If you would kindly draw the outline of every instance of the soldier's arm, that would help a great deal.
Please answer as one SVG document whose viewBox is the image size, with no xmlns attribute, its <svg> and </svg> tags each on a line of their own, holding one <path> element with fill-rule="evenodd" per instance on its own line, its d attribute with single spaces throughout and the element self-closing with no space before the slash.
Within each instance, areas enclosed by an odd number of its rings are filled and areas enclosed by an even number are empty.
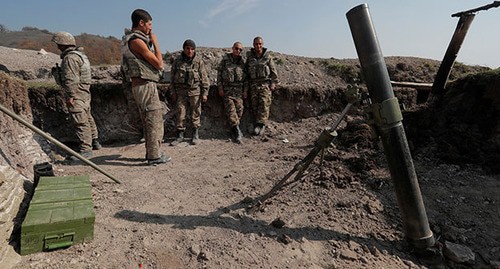
<svg viewBox="0 0 500 269">
<path fill-rule="evenodd" d="M 224 96 L 224 91 L 222 83 L 222 74 L 224 66 L 224 58 L 219 64 L 217 71 L 217 79 L 218 93 L 220 97 Z"/>
<path fill-rule="evenodd" d="M 171 79 L 169 87 L 171 95 L 175 101 L 176 98 L 176 91 L 174 81 L 175 77 L 175 73 L 177 69 L 176 66 L 178 61 L 174 60 L 171 65 L 171 71 L 170 73 Z"/>
<path fill-rule="evenodd" d="M 220 87 L 222 87 L 222 73 L 224 66 L 224 60 L 221 60 L 217 68 L 217 85 Z"/>
<path fill-rule="evenodd" d="M 270 69 L 270 73 L 271 83 L 270 88 L 271 86 L 271 90 L 274 90 L 277 84 L 279 84 L 278 76 L 276 67 L 274 61 L 274 60 L 271 56 L 268 65 Z"/>
<path fill-rule="evenodd" d="M 62 67 L 61 65 L 62 73 L 63 89 L 64 89 L 67 100 L 68 99 L 74 98 L 76 93 L 78 90 L 78 85 L 80 81 L 80 70 L 82 63 L 83 65 L 83 60 L 79 56 L 75 55 L 67 55 L 62 61 Z"/>
<path fill-rule="evenodd" d="M 200 63 L 199 71 L 201 76 L 201 93 L 203 98 L 204 96 L 204 100 L 206 100 L 206 98 L 208 95 L 208 94 L 210 83 L 208 78 L 208 74 L 206 70 L 204 62 L 203 63 L 203 59 Z"/>
<path fill-rule="evenodd" d="M 160 48 L 159 47 L 158 42 L 155 35 L 151 32 L 151 40 L 153 44 L 154 52 L 150 51 L 146 43 L 142 40 L 138 38 L 134 39 L 129 42 L 129 47 L 132 52 L 136 55 L 140 57 L 148 62 L 154 67 L 158 70 L 163 70 L 163 60 Z"/>
<path fill-rule="evenodd" d="M 248 62 L 248 52 L 247 54 L 247 58 L 244 63 L 244 75 L 243 92 L 243 98 L 247 99 L 246 98 L 248 95 L 249 83 L 249 79 Z"/>
</svg>

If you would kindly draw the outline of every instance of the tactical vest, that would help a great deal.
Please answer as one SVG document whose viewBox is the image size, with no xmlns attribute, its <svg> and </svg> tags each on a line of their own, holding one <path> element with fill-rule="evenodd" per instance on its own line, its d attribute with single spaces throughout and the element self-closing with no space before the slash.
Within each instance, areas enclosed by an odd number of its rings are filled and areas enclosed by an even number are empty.
<svg viewBox="0 0 500 269">
<path fill-rule="evenodd" d="M 82 51 L 78 50 L 78 48 L 75 48 L 75 49 L 67 51 L 62 57 L 63 58 L 71 54 L 77 55 L 82 59 L 83 63 L 81 66 L 80 71 L 79 83 L 82 84 L 91 84 L 91 67 L 90 62 L 88 58 Z M 58 73 L 60 73 L 59 70 Z"/>
<path fill-rule="evenodd" d="M 270 56 L 268 52 L 266 51 L 261 58 L 256 58 L 251 51 L 247 53 L 247 58 L 248 74 L 251 80 L 270 80 L 271 71 L 268 64 L 270 60 Z"/>
<path fill-rule="evenodd" d="M 244 62 L 241 58 L 238 60 L 234 61 L 232 57 L 231 53 L 224 55 L 223 60 L 223 67 L 221 71 L 222 83 L 228 85 L 242 85 L 245 77 L 244 72 Z"/>
<path fill-rule="evenodd" d="M 180 54 L 174 62 L 175 67 L 172 82 L 177 85 L 181 85 L 188 86 L 192 88 L 196 88 L 200 86 L 199 85 L 202 79 L 200 72 L 199 73 L 201 63 L 201 59 L 195 56 L 192 60 L 186 61 Z"/>
<path fill-rule="evenodd" d="M 130 50 L 129 43 L 132 39 L 139 38 L 147 44 L 149 44 L 150 40 L 146 35 L 139 31 L 135 31 L 128 34 L 123 38 L 122 49 L 123 56 L 122 63 L 122 67 L 125 73 L 128 78 L 143 78 L 141 79 L 157 82 L 160 80 L 160 71 L 158 70 L 152 65 L 148 61 L 141 59 L 137 58 Z M 152 52 L 152 50 L 148 45 L 148 49 L 149 47 Z"/>
</svg>

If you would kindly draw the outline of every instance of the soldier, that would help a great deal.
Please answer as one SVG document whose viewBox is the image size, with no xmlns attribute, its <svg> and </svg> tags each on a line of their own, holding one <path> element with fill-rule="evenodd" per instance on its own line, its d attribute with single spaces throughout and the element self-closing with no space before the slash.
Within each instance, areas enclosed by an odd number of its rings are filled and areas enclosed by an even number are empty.
<svg viewBox="0 0 500 269">
<path fill-rule="evenodd" d="M 225 110 L 228 121 L 231 128 L 231 135 L 236 143 L 241 143 L 242 133 L 239 126 L 241 117 L 243 113 L 243 101 L 242 97 L 245 98 L 243 89 L 245 77 L 244 70 L 245 62 L 241 55 L 243 48 L 242 42 L 235 42 L 232 47 L 232 52 L 224 55 L 219 65 L 217 78 L 218 88 L 218 92 L 221 97 L 223 97 Z"/>
<path fill-rule="evenodd" d="M 191 144 L 196 145 L 199 141 L 199 129 L 201 125 L 201 102 L 206 102 L 208 98 L 209 81 L 205 65 L 200 56 L 195 55 L 196 45 L 193 40 L 187 39 L 183 44 L 183 52 L 173 61 L 171 69 L 172 87 L 172 93 L 177 105 L 177 139 L 171 143 L 173 147 L 184 140 L 186 112 L 190 114 L 191 122 L 193 129 Z"/>
<path fill-rule="evenodd" d="M 163 60 L 157 37 L 152 31 L 152 17 L 147 11 L 140 9 L 135 9 L 131 15 L 132 25 L 132 29 L 125 31 L 122 50 L 123 52 L 122 69 L 131 82 L 133 96 L 139 110 L 143 125 L 146 151 L 146 158 L 149 165 L 156 165 L 168 162 L 172 159 L 160 151 L 164 132 L 162 105 L 158 94 L 157 83 L 160 79 L 160 74 L 163 69 Z"/>
<path fill-rule="evenodd" d="M 247 52 L 247 61 L 245 66 L 246 78 L 248 81 L 248 89 L 250 92 L 250 104 L 254 120 L 254 134 L 258 136 L 263 134 L 268 120 L 272 98 L 272 91 L 274 91 L 278 82 L 277 72 L 275 66 L 274 61 L 267 49 L 263 47 L 264 43 L 262 37 L 255 37 L 253 41 L 253 48 Z"/>
<path fill-rule="evenodd" d="M 90 92 L 91 76 L 91 67 L 88 58 L 85 54 L 82 47 L 76 47 L 75 39 L 69 32 L 58 32 L 53 35 L 52 40 L 61 52 L 60 58 L 62 59 L 61 66 L 57 66 L 51 70 L 56 81 L 63 89 L 66 102 L 79 144 L 79 152 L 84 158 L 92 158 L 92 149 L 97 150 L 101 148 L 98 138 L 98 133 L 94 119 L 91 114 L 91 96 Z M 77 160 L 75 156 L 70 156 L 67 160 Z"/>
</svg>

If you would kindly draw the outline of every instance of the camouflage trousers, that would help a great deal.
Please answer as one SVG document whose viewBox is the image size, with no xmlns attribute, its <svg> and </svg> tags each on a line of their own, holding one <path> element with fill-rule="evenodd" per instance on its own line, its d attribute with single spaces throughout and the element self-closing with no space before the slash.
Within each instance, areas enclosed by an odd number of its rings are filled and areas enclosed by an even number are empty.
<svg viewBox="0 0 500 269">
<path fill-rule="evenodd" d="M 224 108 L 228 122 L 231 127 L 236 126 L 240 124 L 240 120 L 242 116 L 244 108 L 243 102 L 242 98 L 241 98 L 230 96 L 225 95 L 223 99 L 224 103 Z"/>
<path fill-rule="evenodd" d="M 127 122 L 127 126 L 126 130 L 132 132 L 130 133 L 136 134 L 142 138 L 143 134 L 143 125 L 140 113 L 128 113 Z M 124 82 L 122 85 L 123 91 L 127 104 L 127 109 L 130 111 L 137 111 L 137 105 L 134 97 L 132 93 L 132 86 L 130 82 Z"/>
<path fill-rule="evenodd" d="M 255 123 L 266 124 L 268 120 L 270 112 L 270 108 L 272 101 L 272 93 L 268 83 L 253 83 L 250 87 L 250 104 Z"/>
<path fill-rule="evenodd" d="M 147 84 L 132 86 L 132 92 L 140 114 L 143 125 L 146 151 L 146 159 L 156 159 L 161 157 L 161 144 L 163 139 L 164 131 L 162 105 L 157 91 L 156 83 L 152 82 L 145 83 Z"/>
<path fill-rule="evenodd" d="M 177 94 L 177 130 L 182 131 L 186 129 L 185 121 L 186 119 L 187 113 L 189 113 L 191 120 L 192 127 L 196 129 L 201 126 L 201 102 L 199 94 L 194 96 L 189 96 L 185 93 L 180 93 L 182 94 Z"/>
<path fill-rule="evenodd" d="M 91 114 L 90 99 L 90 94 L 87 100 L 74 99 L 74 106 L 69 108 L 70 116 L 75 129 L 75 133 L 79 143 L 79 152 L 87 152 L 92 150 L 92 139 L 98 139 L 98 133 L 94 119 Z"/>
</svg>

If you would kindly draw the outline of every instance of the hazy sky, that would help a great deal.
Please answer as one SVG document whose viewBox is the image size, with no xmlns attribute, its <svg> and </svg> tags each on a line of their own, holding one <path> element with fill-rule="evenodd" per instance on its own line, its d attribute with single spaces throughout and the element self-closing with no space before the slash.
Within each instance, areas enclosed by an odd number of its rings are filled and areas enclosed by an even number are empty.
<svg viewBox="0 0 500 269">
<path fill-rule="evenodd" d="M 184 0 L 180 1 L 156 0 L 131 1 L 127 0 L 87 0 L 83 1 L 69 0 L 63 1 L 17 0 L 15 1 L 2 1 L 0 12 L 0 23 L 11 30 L 19 30 L 25 26 L 31 26 L 52 31 L 68 31 L 75 35 L 86 33 L 121 38 L 124 28 L 131 27 L 130 14 L 136 8 L 146 9 L 153 16 L 153 31 L 158 35 L 162 52 L 179 50 L 184 40 L 189 38 L 195 40 L 198 46 L 211 47 L 230 47 L 234 41 L 242 41 L 245 46 L 251 46 L 253 37 L 261 35 L 264 39 L 265 47 L 281 53 L 312 57 L 358 58 L 345 14 L 352 8 L 367 2 L 384 56 L 411 56 L 442 60 L 458 21 L 452 14 L 492 3 L 492 0 L 477 1 L 463 0 L 423 0 L 415 1 L 393 0 L 366 1 L 338 0 Z M 466 64 L 485 65 L 495 68 L 500 67 L 500 35 L 497 30 L 500 23 L 500 8 L 494 8 L 487 11 L 481 11 L 475 17 L 460 51 L 457 60 Z"/>
</svg>

